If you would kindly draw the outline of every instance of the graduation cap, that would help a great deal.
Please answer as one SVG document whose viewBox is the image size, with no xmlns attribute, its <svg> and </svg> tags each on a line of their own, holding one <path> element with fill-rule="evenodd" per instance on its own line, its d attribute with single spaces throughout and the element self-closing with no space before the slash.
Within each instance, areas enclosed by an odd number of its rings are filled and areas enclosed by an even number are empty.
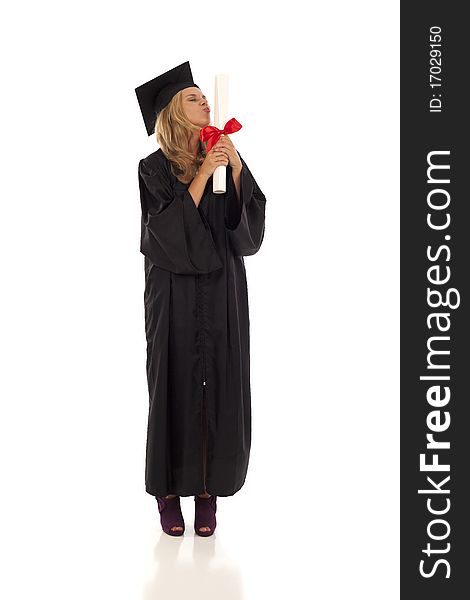
<svg viewBox="0 0 470 600">
<path fill-rule="evenodd" d="M 155 120 L 159 112 L 169 103 L 176 93 L 188 87 L 199 87 L 194 83 L 190 67 L 189 61 L 187 61 L 143 84 L 135 89 L 147 132 L 150 137 L 154 132 Z"/>
</svg>

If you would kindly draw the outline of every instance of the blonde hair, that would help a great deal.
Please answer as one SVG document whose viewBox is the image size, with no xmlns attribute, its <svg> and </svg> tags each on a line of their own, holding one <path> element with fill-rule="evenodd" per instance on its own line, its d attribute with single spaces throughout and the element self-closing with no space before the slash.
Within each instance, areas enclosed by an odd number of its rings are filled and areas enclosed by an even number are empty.
<svg viewBox="0 0 470 600">
<path fill-rule="evenodd" d="M 192 124 L 186 116 L 183 107 L 181 89 L 172 99 L 158 114 L 155 125 L 155 132 L 158 143 L 163 153 L 170 162 L 172 171 L 179 181 L 186 184 L 191 182 L 206 157 L 206 142 L 199 141 L 196 157 L 189 150 L 189 142 L 194 131 L 199 132 L 200 128 Z"/>
</svg>

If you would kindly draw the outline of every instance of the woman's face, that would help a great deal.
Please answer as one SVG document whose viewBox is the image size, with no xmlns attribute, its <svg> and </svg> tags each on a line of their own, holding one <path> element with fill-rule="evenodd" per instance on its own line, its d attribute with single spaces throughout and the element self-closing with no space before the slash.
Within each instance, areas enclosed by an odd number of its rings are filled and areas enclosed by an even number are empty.
<svg viewBox="0 0 470 600">
<path fill-rule="evenodd" d="M 195 87 L 188 87 L 183 90 L 183 108 L 188 119 L 192 124 L 202 128 L 210 124 L 210 108 L 205 96 L 199 88 Z"/>
</svg>

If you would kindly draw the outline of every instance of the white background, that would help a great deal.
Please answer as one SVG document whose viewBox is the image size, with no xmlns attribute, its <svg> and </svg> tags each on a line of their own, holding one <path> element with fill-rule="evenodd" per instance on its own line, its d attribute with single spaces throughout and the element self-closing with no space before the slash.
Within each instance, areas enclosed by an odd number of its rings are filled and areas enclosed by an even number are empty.
<svg viewBox="0 0 470 600">
<path fill-rule="evenodd" d="M 387 600 L 399 597 L 399 2 L 386 1 L 287 2 L 95 2 L 17 2 L 2 19 L 1 212 L 0 233 L 2 286 L 1 331 L 1 596 L 10 600 L 38 597 L 52 599 L 199 599 L 250 600 L 286 598 Z M 230 74 L 230 112 L 244 127 L 231 137 L 267 198 L 265 238 L 259 254 L 245 259 L 250 301 L 253 440 L 248 474 L 244 487 L 234 497 L 218 499 L 218 528 L 212 538 L 193 537 L 193 498 L 181 499 L 187 527 L 184 538 L 170 538 L 161 531 L 155 499 L 144 491 L 144 463 L 148 400 L 145 365 L 143 256 L 139 252 L 140 218 L 137 163 L 159 146 L 146 133 L 133 88 L 188 59 L 195 79 L 213 106 L 214 74 Z"/>
</svg>

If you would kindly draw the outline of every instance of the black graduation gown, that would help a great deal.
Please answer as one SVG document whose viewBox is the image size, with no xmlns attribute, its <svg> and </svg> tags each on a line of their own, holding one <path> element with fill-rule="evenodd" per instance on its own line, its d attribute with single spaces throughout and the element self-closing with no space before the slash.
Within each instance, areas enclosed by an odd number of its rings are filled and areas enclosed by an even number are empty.
<svg viewBox="0 0 470 600">
<path fill-rule="evenodd" d="M 211 176 L 197 208 L 188 190 L 189 184 L 182 184 L 171 172 L 169 162 L 160 149 L 139 161 L 139 183 L 142 213 L 140 250 L 145 256 L 145 289 L 144 293 L 149 403 L 145 473 L 145 491 L 154 496 L 173 494 L 188 496 L 206 492 L 219 496 L 232 496 L 243 486 L 247 472 L 251 442 L 251 411 L 248 291 L 243 256 L 253 255 L 259 250 L 264 236 L 266 200 L 242 157 L 241 200 L 237 199 L 231 167 L 227 166 L 227 191 L 223 194 L 213 194 Z"/>
</svg>

